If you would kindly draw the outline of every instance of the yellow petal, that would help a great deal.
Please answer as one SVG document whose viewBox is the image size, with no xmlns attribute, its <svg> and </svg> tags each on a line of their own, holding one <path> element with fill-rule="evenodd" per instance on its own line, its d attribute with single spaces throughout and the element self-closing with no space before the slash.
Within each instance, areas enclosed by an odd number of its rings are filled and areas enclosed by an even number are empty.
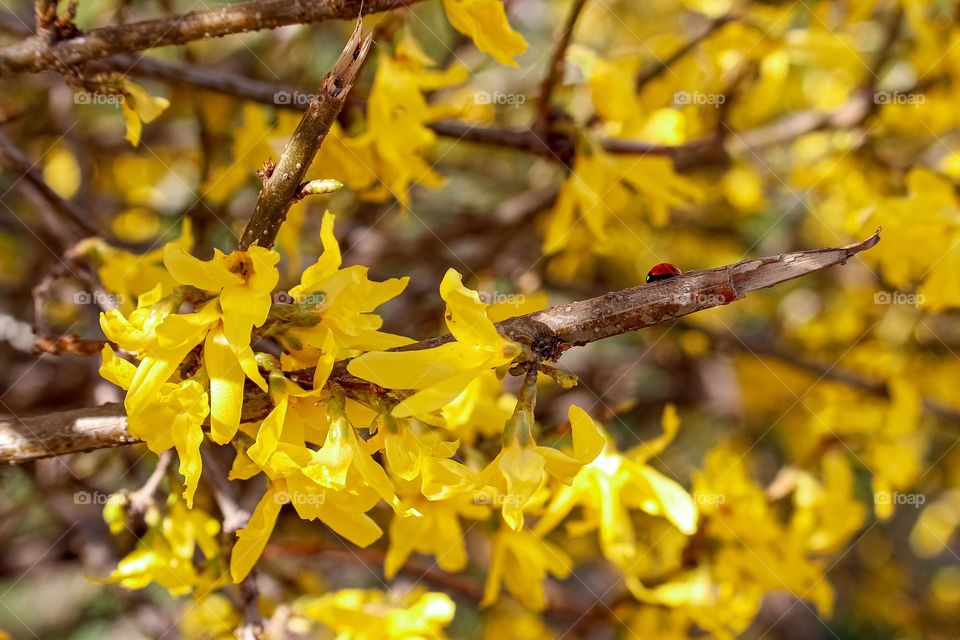
<svg viewBox="0 0 960 640">
<path fill-rule="evenodd" d="M 545 463 L 544 457 L 538 453 L 535 449 L 512 444 L 503 451 L 496 463 L 506 480 L 507 488 L 507 495 L 502 497 L 503 504 L 502 513 L 504 520 L 513 530 L 518 531 L 523 527 L 524 519 L 522 508 L 539 487 L 542 480 Z"/>
<path fill-rule="evenodd" d="M 444 0 L 443 4 L 448 18 L 455 29 L 471 38 L 478 49 L 489 54 L 502 64 L 510 66 L 517 66 L 514 57 L 524 52 L 528 48 L 524 37 L 512 29 L 507 19 L 503 4 L 500 0 Z"/>
<path fill-rule="evenodd" d="M 487 356 L 475 347 L 452 342 L 434 348 L 410 351 L 392 352 L 369 352 L 351 360 L 347 366 L 349 373 L 388 389 L 422 389 L 446 380 L 462 371 L 479 367 Z"/>
<path fill-rule="evenodd" d="M 112 348 L 107 343 L 101 351 L 102 361 L 99 371 L 100 376 L 121 388 L 128 389 L 136 372 L 136 366 L 131 363 L 116 356 Z"/>
<path fill-rule="evenodd" d="M 697 510 L 692 498 L 682 486 L 649 467 L 644 466 L 639 470 L 649 484 L 659 504 L 660 510 L 664 516 L 686 535 L 691 535 L 697 531 Z"/>
<path fill-rule="evenodd" d="M 441 296 L 447 304 L 446 323 L 452 335 L 460 342 L 479 345 L 499 345 L 503 340 L 487 316 L 487 305 L 481 301 L 477 292 L 467 288 L 462 283 L 462 277 L 457 271 L 451 268 L 446 273 L 440 285 Z"/>
<path fill-rule="evenodd" d="M 437 410 L 454 400 L 483 369 L 472 369 L 460 373 L 420 391 L 405 399 L 393 408 L 392 415 L 399 417 L 421 416 Z"/>
<path fill-rule="evenodd" d="M 230 564 L 231 577 L 235 583 L 240 583 L 248 574 L 260 556 L 272 532 L 283 503 L 282 491 L 273 484 L 263 496 L 257 506 L 246 527 L 237 532 L 237 540 L 231 553 Z"/>
<path fill-rule="evenodd" d="M 207 291 L 218 292 L 226 285 L 243 283 L 242 277 L 229 271 L 223 259 L 223 254 L 217 251 L 213 260 L 203 261 L 187 253 L 178 245 L 174 243 L 168 243 L 164 248 L 164 265 L 177 282 L 199 288 Z"/>
<path fill-rule="evenodd" d="M 257 434 L 256 442 L 247 451 L 247 456 L 261 467 L 266 467 L 271 456 L 279 444 L 289 400 L 287 395 L 281 395 L 274 407 L 261 424 Z"/>
<path fill-rule="evenodd" d="M 335 507 L 324 505 L 321 511 L 320 520 L 332 530 L 358 546 L 363 547 L 368 546 L 382 535 L 382 530 L 370 517 L 363 513 L 352 513 Z"/>
<path fill-rule="evenodd" d="M 573 434 L 574 457 L 583 464 L 591 463 L 600 453 L 606 444 L 606 437 L 603 431 L 595 421 L 581 408 L 575 405 L 571 405 L 568 411 L 568 416 L 570 421 Z"/>
<path fill-rule="evenodd" d="M 230 441 L 236 433 L 240 423 L 243 399 L 244 373 L 231 347 L 224 336 L 222 329 L 216 329 L 208 333 L 204 347 L 204 362 L 210 382 L 211 410 L 211 439 L 220 444 Z"/>
<path fill-rule="evenodd" d="M 304 288 L 308 288 L 320 282 L 338 270 L 341 264 L 341 255 L 339 245 L 333 233 L 335 219 L 335 215 L 328 211 L 323 216 L 321 227 L 321 240 L 323 248 L 323 252 L 316 262 L 305 270 L 301 278 L 301 284 Z"/>
</svg>

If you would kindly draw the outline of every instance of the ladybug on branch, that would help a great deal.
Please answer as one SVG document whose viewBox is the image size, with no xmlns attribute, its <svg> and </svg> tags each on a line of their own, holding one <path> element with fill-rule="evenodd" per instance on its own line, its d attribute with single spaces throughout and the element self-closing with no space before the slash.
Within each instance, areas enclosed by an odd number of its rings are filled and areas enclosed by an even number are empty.
<svg viewBox="0 0 960 640">
<path fill-rule="evenodd" d="M 665 280 L 676 277 L 682 273 L 675 265 L 668 263 L 659 263 L 650 269 L 646 277 L 646 282 L 649 283 Z"/>
</svg>

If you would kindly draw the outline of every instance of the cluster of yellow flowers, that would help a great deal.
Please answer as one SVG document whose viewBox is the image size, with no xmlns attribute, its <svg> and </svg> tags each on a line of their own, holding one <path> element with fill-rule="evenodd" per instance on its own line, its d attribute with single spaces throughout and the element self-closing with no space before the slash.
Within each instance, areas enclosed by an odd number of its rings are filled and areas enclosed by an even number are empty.
<svg viewBox="0 0 960 640">
<path fill-rule="evenodd" d="M 500 525 L 493 530 L 483 605 L 497 603 L 503 586 L 532 611 L 546 608 L 545 577 L 569 577 L 576 560 L 549 539 L 565 523 L 566 535 L 583 536 L 595 530 L 601 554 L 624 575 L 637 602 L 676 608 L 686 619 L 723 637 L 747 626 L 767 591 L 786 590 L 830 609 L 832 592 L 812 554 L 840 546 L 861 524 L 864 510 L 852 500 L 849 462 L 840 454 L 825 460 L 825 485 L 808 473 L 797 480 L 796 507 L 792 520 L 784 524 L 748 475 L 741 455 L 725 448 L 712 452 L 692 494 L 650 465 L 678 433 L 679 419 L 671 405 L 663 413 L 663 435 L 624 452 L 587 412 L 574 405 L 569 408 L 569 439 L 559 448 L 538 443 L 533 413 L 538 383 L 536 368 L 530 367 L 516 397 L 504 391 L 501 381 L 515 361 L 527 362 L 522 346 L 499 334 L 493 321 L 544 306 L 542 297 L 527 305 L 486 305 L 451 268 L 439 286 L 451 339 L 432 348 L 395 350 L 413 341 L 383 331 L 375 308 L 401 293 L 408 279 L 370 281 L 365 266 L 343 267 L 329 212 L 321 224 L 322 254 L 280 302 L 273 302 L 279 254 L 256 246 L 201 262 L 184 251 L 182 241 L 168 244 L 148 268 L 166 274 L 128 312 L 118 309 L 102 314 L 103 330 L 121 352 L 104 347 L 101 375 L 125 389 L 129 429 L 155 452 L 176 448 L 185 489 L 169 498 L 166 515 L 150 514 L 148 534 L 110 578 L 133 589 L 155 581 L 175 594 L 194 593 L 197 607 L 219 607 L 214 591 L 229 581 L 241 582 L 264 551 L 284 505 L 290 504 L 302 520 L 317 520 L 357 546 L 368 546 L 384 534 L 371 512 L 382 500 L 391 510 L 384 574 L 392 579 L 413 552 L 432 554 L 442 569 L 462 572 L 469 563 L 462 520 L 486 521 L 498 510 Z M 266 492 L 238 537 L 227 562 L 216 538 L 218 523 L 192 503 L 201 473 L 200 445 L 205 438 L 237 449 L 230 479 L 265 478 Z M 302 616 L 336 627 L 353 624 L 338 613 L 346 607 L 371 624 L 408 628 L 413 619 L 438 630 L 450 619 L 453 604 L 432 593 L 395 610 L 378 592 L 335 592 L 301 604 Z M 244 419 L 246 379 L 269 394 L 273 407 L 265 417 Z M 282 348 L 279 357 L 254 352 L 251 344 L 268 336 Z M 365 389 L 340 383 L 346 375 L 376 386 Z M 105 252 L 104 273 L 126 257 Z M 702 555 L 691 569 L 684 557 L 693 545 Z M 493 437 L 503 441 L 498 454 L 481 446 Z M 843 521 L 825 515 L 839 507 L 851 516 Z M 751 574 L 753 592 L 744 594 L 743 572 Z M 312 385 L 300 385 L 305 370 L 312 371 Z M 637 513 L 650 517 L 638 532 Z M 195 567 L 197 549 L 207 561 Z M 114 504 L 111 521 L 121 520 Z"/>
</svg>

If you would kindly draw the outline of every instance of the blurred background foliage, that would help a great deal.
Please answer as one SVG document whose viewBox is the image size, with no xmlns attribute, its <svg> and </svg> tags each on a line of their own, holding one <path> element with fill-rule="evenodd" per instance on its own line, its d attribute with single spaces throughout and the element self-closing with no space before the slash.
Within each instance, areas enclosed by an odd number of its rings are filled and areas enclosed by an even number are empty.
<svg viewBox="0 0 960 640">
<path fill-rule="evenodd" d="M 624 448 L 657 436 L 665 403 L 677 405 L 682 425 L 676 441 L 651 464 L 690 489 L 712 454 L 732 456 L 767 502 L 762 512 L 737 502 L 740 535 L 761 534 L 767 518 L 820 533 L 809 549 L 822 573 L 793 593 L 752 575 L 763 559 L 744 557 L 739 581 L 743 602 L 759 591 L 759 612 L 730 595 L 725 615 L 746 617 L 731 626 L 746 638 L 955 638 L 960 624 L 960 571 L 956 530 L 960 517 L 960 417 L 957 307 L 960 303 L 959 112 L 960 32 L 956 2 L 923 0 L 770 2 L 589 0 L 581 12 L 548 118 L 574 145 L 544 153 L 438 135 L 423 125 L 441 120 L 523 130 L 539 119 L 537 94 L 570 1 L 507 0 L 509 22 L 530 44 L 515 68 L 500 64 L 451 27 L 440 3 L 431 1 L 365 19 L 376 45 L 335 131 L 311 169 L 310 178 L 340 178 L 348 187 L 331 197 L 296 204 L 280 236 L 282 289 L 320 254 L 319 224 L 324 209 L 335 211 L 346 264 L 370 264 L 373 279 L 411 275 L 409 291 L 382 309 L 386 330 L 420 338 L 442 332 L 442 304 L 435 289 L 448 266 L 460 270 L 472 288 L 503 294 L 547 293 L 553 305 L 639 284 L 652 264 L 669 261 L 686 270 L 715 267 L 749 257 L 857 241 L 883 226 L 883 242 L 848 265 L 756 294 L 742 302 L 568 352 L 561 364 L 581 381 L 567 394 L 545 389 L 536 410 L 546 430 L 563 422 L 573 401 L 601 420 Z M 0 78 L 3 125 L 60 196 L 76 204 L 123 249 L 143 254 L 180 235 L 189 219 L 198 256 L 232 248 L 256 201 L 264 160 L 277 158 L 300 116 L 292 109 L 140 75 L 133 69 L 126 75 L 169 104 L 131 146 L 119 106 L 83 102 L 98 80 L 44 72 Z M 134 541 L 110 536 L 101 514 L 105 495 L 139 486 L 150 473 L 139 445 L 0 469 L 0 628 L 19 638 L 156 638 L 179 619 L 172 637 L 229 637 L 162 590 L 126 591 L 87 580 L 104 577 Z M 118 399 L 117 390 L 97 377 L 97 358 L 32 354 L 32 323 L 51 333 L 101 338 L 95 305 L 76 303 L 83 286 L 66 278 L 53 282 L 37 319 L 32 288 L 60 264 L 62 248 L 6 170 L 0 177 L 0 398 L 4 411 L 24 416 Z M 235 74 L 309 94 L 336 58 L 352 25 L 327 22 L 237 35 L 148 51 L 150 58 Z M 596 610 L 581 621 L 549 612 L 536 616 L 510 597 L 485 610 L 443 578 L 430 589 L 448 592 L 459 604 L 449 637 L 521 638 L 566 637 L 689 637 L 684 609 L 618 599 L 614 625 Z M 265 557 L 272 575 L 264 591 L 269 602 L 359 585 L 380 588 L 381 545 L 356 558 L 308 523 L 289 518 Z M 558 528 L 552 538 L 574 558 L 580 578 L 550 585 L 587 609 L 616 575 L 599 555 L 595 539 Z M 184 0 L 80 0 L 75 23 L 83 30 L 218 5 Z M 718 161 L 674 163 L 663 154 L 604 152 L 605 139 L 680 146 L 717 136 L 731 153 Z M 637 533 L 653 557 L 667 556 L 662 521 L 637 513 Z M 408 105 L 412 123 L 376 121 L 378 79 L 384 95 Z M 675 53 L 720 16 L 725 21 L 638 88 L 635 79 Z M 472 577 L 481 580 L 489 552 L 480 529 L 468 536 Z M 32 5 L 5 0 L 5 11 L 32 25 Z M 0 44 L 23 38 L 15 22 L 5 18 Z M 827 502 L 805 513 L 818 522 L 797 522 L 805 500 Z M 798 116 L 824 117 L 817 127 Z"/>
</svg>

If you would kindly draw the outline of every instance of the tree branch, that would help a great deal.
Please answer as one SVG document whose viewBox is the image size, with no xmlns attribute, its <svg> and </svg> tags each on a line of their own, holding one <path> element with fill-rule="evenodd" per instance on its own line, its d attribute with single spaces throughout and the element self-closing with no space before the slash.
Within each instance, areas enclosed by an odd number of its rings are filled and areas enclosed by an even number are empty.
<svg viewBox="0 0 960 640">
<path fill-rule="evenodd" d="M 725 14 L 711 20 L 695 35 L 677 50 L 665 59 L 659 59 L 648 68 L 638 73 L 635 84 L 635 90 L 639 92 L 649 82 L 659 77 L 678 61 L 687 55 L 720 28 L 737 18 L 734 14 Z"/>
<path fill-rule="evenodd" d="M 880 240 L 878 233 L 862 242 L 845 247 L 796 252 L 752 259 L 709 270 L 689 272 L 668 280 L 637 286 L 583 301 L 558 306 L 496 323 L 497 331 L 527 347 L 528 360 L 556 361 L 567 349 L 668 321 L 694 312 L 740 300 L 749 292 L 773 286 L 845 262 L 851 257 L 874 246 Z M 126 444 L 136 440 L 127 432 L 121 404 L 113 404 L 31 418 L 0 420 L 0 463 L 16 464 L 39 458 Z M 271 408 L 270 399 L 252 385 L 248 385 L 243 407 L 243 422 L 251 422 L 264 418 Z M 331 380 L 347 387 L 360 386 L 371 388 L 371 384 L 353 377 L 346 370 L 346 361 L 340 361 L 331 373 Z M 427 349 L 451 341 L 453 337 L 448 335 L 421 341 L 399 349 L 405 350 Z M 312 369 L 289 373 L 290 378 L 305 386 L 312 383 Z"/>
<path fill-rule="evenodd" d="M 254 212 L 246 227 L 239 243 L 239 250 L 245 250 L 254 244 L 267 248 L 271 247 L 290 207 L 298 196 L 298 191 L 305 175 L 322 143 L 345 103 L 349 92 L 372 43 L 372 35 L 361 36 L 361 22 L 358 21 L 355 29 L 345 48 L 309 104 L 307 110 L 290 140 L 285 147 L 277 164 L 265 178 Z"/>
<path fill-rule="evenodd" d="M 251 2 L 229 5 L 168 17 L 96 29 L 77 37 L 61 41 L 49 46 L 40 38 L 30 38 L 16 44 L 0 47 L 0 78 L 19 72 L 37 72 L 103 58 L 116 54 L 131 52 L 264 29 L 272 29 L 288 25 L 319 22 L 332 19 L 355 19 L 362 15 L 385 11 L 412 4 L 421 0 L 313 0 L 309 2 L 285 0 L 256 0 Z"/>
<path fill-rule="evenodd" d="M 551 119 L 552 109 L 552 96 L 554 88 L 563 79 L 565 53 L 572 39 L 576 24 L 586 4 L 586 0 L 573 0 L 572 4 L 563 28 L 557 41 L 547 68 L 547 72 L 541 83 L 538 107 L 538 123 L 548 126 Z"/>
<path fill-rule="evenodd" d="M 0 130 L 0 164 L 10 173 L 13 183 L 22 188 L 32 200 L 41 200 L 71 228 L 64 228 L 52 221 L 45 221 L 48 228 L 54 234 L 68 247 L 85 235 L 98 235 L 97 229 L 88 221 L 78 207 L 55 193 L 45 182 L 35 166 L 5 133 Z M 40 207 L 41 214 L 45 213 L 45 207 Z"/>
</svg>

